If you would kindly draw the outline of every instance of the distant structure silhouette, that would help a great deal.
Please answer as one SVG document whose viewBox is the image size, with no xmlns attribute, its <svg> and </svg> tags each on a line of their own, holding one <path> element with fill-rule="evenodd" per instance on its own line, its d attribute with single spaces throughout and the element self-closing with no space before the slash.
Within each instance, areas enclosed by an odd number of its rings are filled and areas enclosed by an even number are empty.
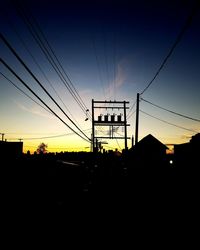
<svg viewBox="0 0 200 250">
<path fill-rule="evenodd" d="M 174 145 L 174 160 L 177 167 L 186 167 L 188 168 L 195 167 L 199 166 L 200 162 L 200 133 L 195 134 L 197 135 L 192 136 L 191 140 L 187 143 L 180 144 L 176 145 Z"/>
<path fill-rule="evenodd" d="M 14 159 L 21 156 L 23 151 L 23 142 L 14 142 L 0 141 L 0 154 L 1 158 L 6 159 L 6 158 L 10 159 Z"/>
</svg>

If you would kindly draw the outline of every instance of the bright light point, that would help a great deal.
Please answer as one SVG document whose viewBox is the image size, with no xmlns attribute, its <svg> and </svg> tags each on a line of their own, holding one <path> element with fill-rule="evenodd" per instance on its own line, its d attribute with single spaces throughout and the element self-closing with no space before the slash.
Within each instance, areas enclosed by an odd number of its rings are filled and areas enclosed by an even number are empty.
<svg viewBox="0 0 200 250">
<path fill-rule="evenodd" d="M 168 161 L 171 163 L 169 164 L 173 164 L 173 160 Z"/>
</svg>

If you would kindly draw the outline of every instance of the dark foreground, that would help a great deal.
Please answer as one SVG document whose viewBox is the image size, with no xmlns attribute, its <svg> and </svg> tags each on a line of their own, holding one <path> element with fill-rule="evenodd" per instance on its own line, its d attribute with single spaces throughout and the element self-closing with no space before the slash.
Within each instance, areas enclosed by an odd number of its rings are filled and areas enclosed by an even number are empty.
<svg viewBox="0 0 200 250">
<path fill-rule="evenodd" d="M 91 232 L 100 224 L 105 228 L 102 230 L 111 230 L 109 226 L 113 229 L 118 228 L 121 222 L 124 226 L 120 230 L 125 227 L 135 227 L 139 230 L 143 230 L 144 225 L 148 230 L 156 224 L 157 229 L 164 227 L 170 227 L 170 233 L 173 229 L 175 224 L 182 226 L 189 221 L 193 223 L 197 222 L 196 217 L 199 206 L 199 180 L 197 171 L 193 169 L 173 167 L 155 168 L 151 166 L 144 168 L 135 167 L 133 163 L 114 160 L 106 160 L 97 161 L 93 159 L 73 161 L 67 161 L 62 159 L 24 158 L 25 159 L 11 160 L 6 160 L 1 168 L 2 192 L 2 214 L 8 225 L 14 224 L 17 228 L 21 223 L 25 221 L 29 227 L 35 222 L 38 226 L 44 220 L 48 221 L 44 225 L 52 224 L 52 222 L 61 223 L 66 227 L 72 225 L 78 230 L 85 230 L 85 226 L 89 226 Z M 129 226 L 125 226 L 128 222 Z"/>
<path fill-rule="evenodd" d="M 73 204 L 80 203 L 84 206 L 91 205 L 92 202 L 105 204 L 113 202 L 120 202 L 131 203 L 135 209 L 141 205 L 153 203 L 158 200 L 165 202 L 175 203 L 180 199 L 192 197 L 195 192 L 197 181 L 198 183 L 197 171 L 191 168 L 162 167 L 162 166 L 154 168 L 154 166 L 141 167 L 135 167 L 133 163 L 129 163 L 109 161 L 102 161 L 96 162 L 90 161 L 86 162 L 82 161 L 74 161 L 37 158 L 39 159 L 32 159 L 6 160 L 1 168 L 1 176 L 3 183 L 3 192 L 8 195 L 9 201 L 15 203 L 40 207 L 44 206 L 53 207 L 73 207 Z"/>
<path fill-rule="evenodd" d="M 142 167 L 136 166 L 129 161 L 121 161 L 114 159 L 89 159 L 56 159 L 37 157 L 39 158 L 24 158 L 16 160 L 6 160 L 1 168 L 2 192 L 1 201 L 2 207 L 1 211 L 2 217 L 5 221 L 4 231 L 9 232 L 13 230 L 12 238 L 19 232 L 20 242 L 25 242 L 27 235 L 32 237 L 28 244 L 33 245 L 36 240 L 41 237 L 44 241 L 45 235 L 48 230 L 45 246 L 52 241 L 56 231 L 64 236 L 65 245 L 70 239 L 69 233 L 65 233 L 66 227 L 74 237 L 73 244 L 79 246 L 83 243 L 82 236 L 87 243 L 92 241 L 94 237 L 98 238 L 94 246 L 111 243 L 110 247 L 122 240 L 123 248 L 128 240 L 134 245 L 140 235 L 141 239 L 138 243 L 142 246 L 145 242 L 151 245 L 150 240 L 159 245 L 161 237 L 165 238 L 161 244 L 165 245 L 175 239 L 179 242 L 183 240 L 183 231 L 188 235 L 198 224 L 197 216 L 199 209 L 199 180 L 197 171 L 193 169 L 176 167 L 156 167 L 152 166 Z M 60 241 L 56 241 L 57 248 Z"/>
</svg>

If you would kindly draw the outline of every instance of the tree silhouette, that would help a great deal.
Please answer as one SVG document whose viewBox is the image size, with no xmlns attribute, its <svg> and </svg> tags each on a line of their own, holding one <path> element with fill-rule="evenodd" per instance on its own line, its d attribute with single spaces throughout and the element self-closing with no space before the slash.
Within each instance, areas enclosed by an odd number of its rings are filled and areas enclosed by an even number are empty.
<svg viewBox="0 0 200 250">
<path fill-rule="evenodd" d="M 43 154 L 47 153 L 47 149 L 48 145 L 42 142 L 42 143 L 39 144 L 37 149 L 37 153 L 39 154 Z"/>
</svg>

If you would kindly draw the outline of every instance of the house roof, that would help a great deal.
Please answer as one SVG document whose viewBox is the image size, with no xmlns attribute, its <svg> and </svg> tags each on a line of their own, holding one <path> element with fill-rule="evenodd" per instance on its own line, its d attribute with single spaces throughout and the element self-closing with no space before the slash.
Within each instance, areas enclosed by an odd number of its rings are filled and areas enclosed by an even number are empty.
<svg viewBox="0 0 200 250">
<path fill-rule="evenodd" d="M 138 142 L 135 146 L 138 147 L 148 147 L 146 146 L 150 147 L 153 146 L 160 147 L 164 149 L 168 149 L 168 147 L 162 143 L 160 141 L 150 134 L 146 136 Z"/>
</svg>

